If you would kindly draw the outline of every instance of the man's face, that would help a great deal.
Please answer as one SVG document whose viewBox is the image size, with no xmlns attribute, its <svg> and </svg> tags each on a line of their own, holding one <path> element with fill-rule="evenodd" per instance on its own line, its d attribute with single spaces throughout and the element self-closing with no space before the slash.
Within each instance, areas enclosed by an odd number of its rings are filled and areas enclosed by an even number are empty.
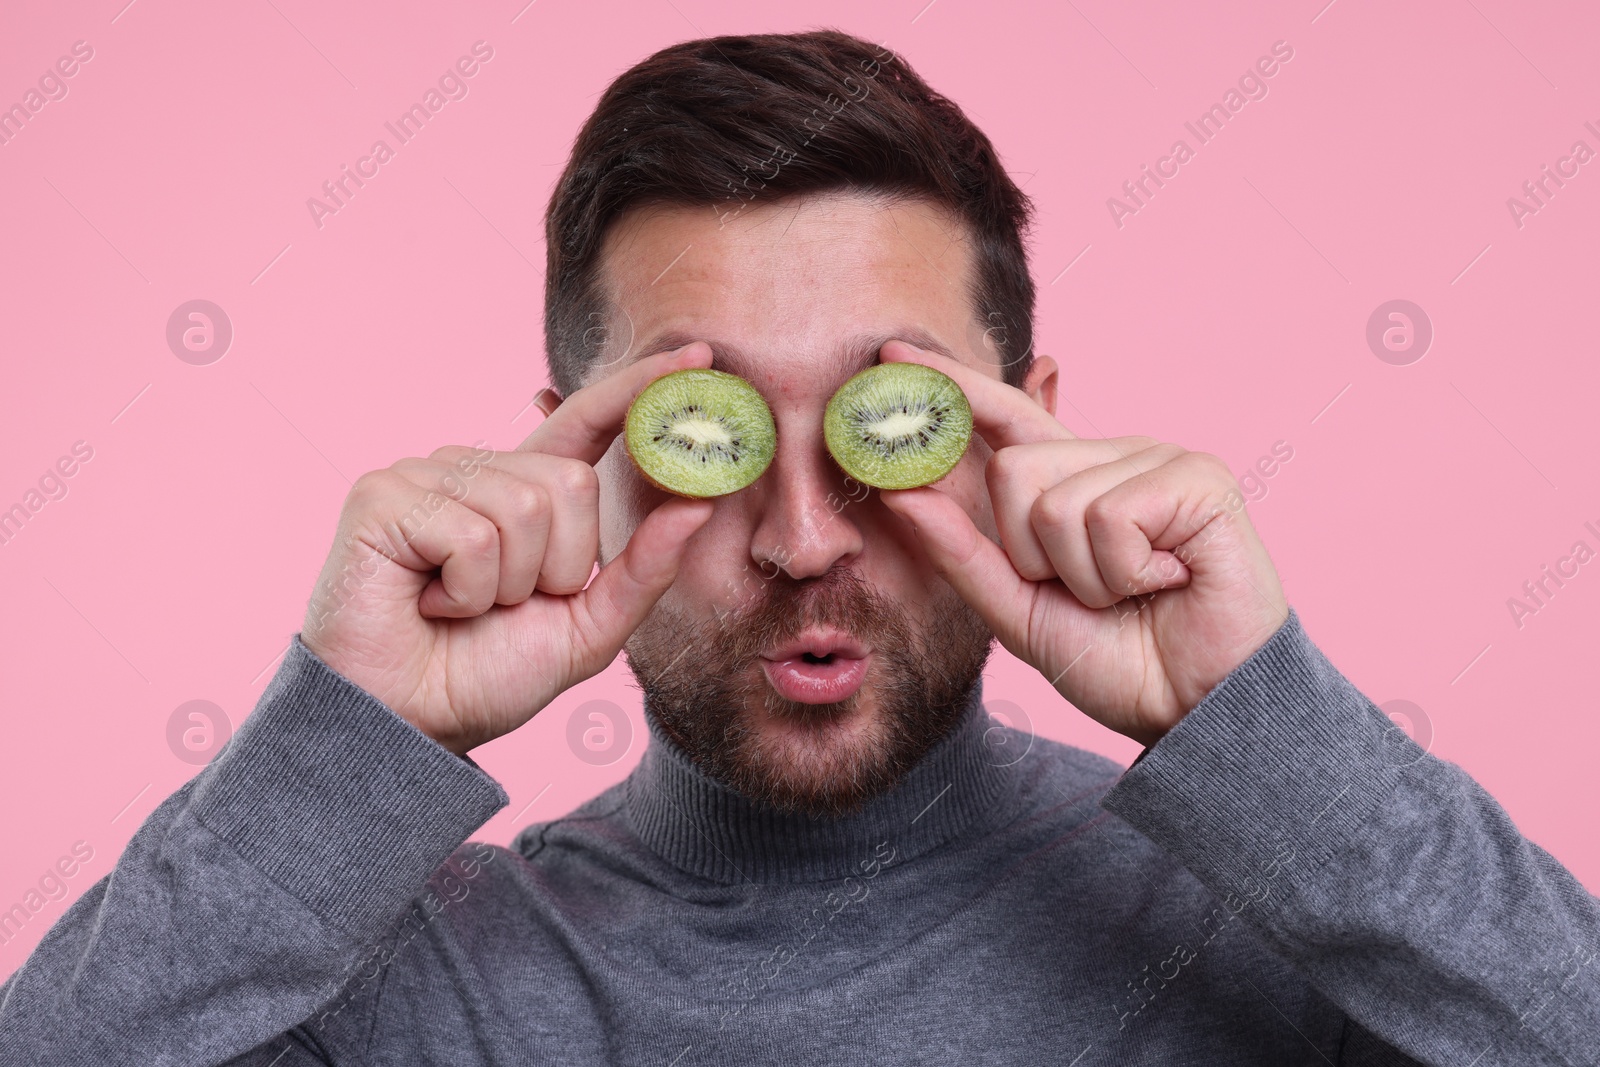
<svg viewBox="0 0 1600 1067">
<path fill-rule="evenodd" d="M 777 454 L 764 475 L 743 491 L 715 500 L 712 518 L 690 541 L 677 581 L 626 645 L 631 666 L 659 723 L 708 773 L 750 797 L 813 814 L 843 813 L 892 785 L 953 724 L 980 674 L 992 637 L 977 615 L 934 572 L 908 525 L 834 464 L 823 442 L 822 417 L 829 398 L 852 374 L 876 362 L 880 343 L 893 337 L 941 350 L 999 379 L 998 353 L 983 338 L 967 294 L 972 255 L 965 227 L 930 203 L 895 204 L 848 192 L 752 205 L 725 221 L 720 207 L 655 207 L 627 213 L 608 231 L 603 263 L 617 313 L 589 382 L 641 357 L 699 340 L 711 344 L 717 369 L 741 375 L 766 397 L 777 426 Z M 644 516 L 667 497 L 637 473 L 619 438 L 600 464 L 601 559 L 615 558 Z M 992 537 L 994 528 L 982 471 L 990 451 L 976 435 L 968 454 L 939 485 Z M 1024 388 L 1053 409 L 1054 363 L 1041 357 Z"/>
</svg>

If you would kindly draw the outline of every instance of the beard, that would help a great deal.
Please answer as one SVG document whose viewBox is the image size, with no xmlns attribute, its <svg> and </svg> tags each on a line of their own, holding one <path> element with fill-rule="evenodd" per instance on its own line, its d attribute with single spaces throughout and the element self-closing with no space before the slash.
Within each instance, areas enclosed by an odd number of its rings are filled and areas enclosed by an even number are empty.
<svg viewBox="0 0 1600 1067">
<path fill-rule="evenodd" d="M 645 695 L 647 715 L 709 776 L 738 793 L 782 811 L 834 818 L 859 809 L 866 801 L 893 787 L 958 721 L 972 697 L 994 639 L 984 621 L 942 581 L 920 629 L 898 604 L 876 592 L 853 570 L 836 569 L 816 578 L 795 580 L 780 571 L 738 610 L 701 624 L 661 603 L 625 644 L 631 670 Z M 809 626 L 838 627 L 872 649 L 863 686 L 841 702 L 815 704 L 791 701 L 774 692 L 759 664 L 760 653 L 797 636 Z M 763 731 L 762 720 L 783 724 L 784 730 Z"/>
</svg>

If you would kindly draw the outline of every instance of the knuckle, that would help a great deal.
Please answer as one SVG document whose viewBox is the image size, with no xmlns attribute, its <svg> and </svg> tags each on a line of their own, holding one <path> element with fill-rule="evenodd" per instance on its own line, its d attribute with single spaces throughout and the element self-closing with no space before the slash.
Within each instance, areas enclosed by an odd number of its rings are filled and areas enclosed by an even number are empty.
<svg viewBox="0 0 1600 1067">
<path fill-rule="evenodd" d="M 580 500 L 592 494 L 598 494 L 598 477 L 594 468 L 587 464 L 576 460 L 569 460 L 557 465 L 553 474 L 553 481 L 558 491 L 567 499 Z"/>
<path fill-rule="evenodd" d="M 1169 442 L 1157 442 L 1150 447 L 1162 457 L 1178 458 L 1190 453 L 1183 446 Z"/>
<path fill-rule="evenodd" d="M 498 547 L 498 532 L 493 523 L 479 516 L 464 523 L 454 539 L 455 543 L 465 554 L 480 558 L 494 553 Z"/>
<path fill-rule="evenodd" d="M 1051 529 L 1059 529 L 1070 525 L 1073 519 L 1074 507 L 1071 497 L 1058 486 L 1041 494 L 1034 502 L 1030 510 L 1030 519 L 1036 528 Z"/>
<path fill-rule="evenodd" d="M 398 460 L 389 466 L 389 471 L 402 477 L 419 474 L 430 470 L 431 464 L 426 460 L 416 457 L 407 457 Z"/>
<path fill-rule="evenodd" d="M 392 496 L 397 485 L 402 479 L 391 469 L 366 471 L 353 482 L 347 497 L 347 510 L 360 513 L 375 511 L 381 503 Z"/>
<path fill-rule="evenodd" d="M 362 474 L 353 482 L 348 496 L 350 500 L 367 499 L 377 494 L 384 476 L 382 471 L 369 471 Z"/>
<path fill-rule="evenodd" d="M 406 470 L 413 470 L 429 466 L 431 461 L 422 457 L 412 456 L 405 456 L 396 460 L 386 469 L 391 471 L 398 472 Z"/>
<path fill-rule="evenodd" d="M 548 513 L 548 497 L 542 488 L 531 483 L 520 482 L 508 488 L 509 505 L 515 517 L 523 523 L 533 523 L 538 521 Z"/>
<path fill-rule="evenodd" d="M 1087 527 L 1097 530 L 1103 530 L 1109 527 L 1116 519 L 1116 503 L 1106 495 L 1102 495 L 1089 503 L 1084 510 L 1084 522 Z"/>
<path fill-rule="evenodd" d="M 1014 471 L 1018 456 L 1014 446 L 1006 446 L 994 451 L 986 462 L 986 473 L 992 479 L 1009 477 Z"/>
<path fill-rule="evenodd" d="M 1220 474 L 1225 475 L 1231 479 L 1232 475 L 1225 461 L 1215 454 L 1201 451 L 1186 451 L 1181 457 L 1185 462 L 1199 470 L 1212 475 Z"/>
<path fill-rule="evenodd" d="M 452 462 L 466 451 L 463 446 L 455 445 L 446 445 L 438 448 L 429 454 L 428 459 L 439 462 Z"/>
<path fill-rule="evenodd" d="M 1181 459 L 1192 454 L 1179 445 L 1167 443 L 1158 443 L 1150 448 L 1150 457 L 1151 461 L 1147 469 L 1152 469 Z"/>
<path fill-rule="evenodd" d="M 992 491 L 1002 492 L 1014 490 L 1025 481 L 1029 455 L 1017 446 L 1007 446 L 995 451 L 985 463 L 985 480 Z"/>
</svg>

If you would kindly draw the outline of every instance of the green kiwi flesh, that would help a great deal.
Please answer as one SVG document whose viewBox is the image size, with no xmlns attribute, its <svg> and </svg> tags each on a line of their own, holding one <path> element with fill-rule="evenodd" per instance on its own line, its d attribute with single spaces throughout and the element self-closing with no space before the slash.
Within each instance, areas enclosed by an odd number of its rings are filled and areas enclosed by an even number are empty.
<svg viewBox="0 0 1600 1067">
<path fill-rule="evenodd" d="M 769 406 L 755 388 L 738 376 L 710 369 L 685 369 L 656 378 L 631 403 L 625 422 L 626 451 L 647 479 L 660 488 L 681 496 L 700 498 L 726 495 L 748 486 L 766 470 L 776 451 L 776 430 Z"/>
<path fill-rule="evenodd" d="M 824 434 L 827 448 L 842 469 L 860 482 L 881 489 L 907 489 L 933 483 L 950 472 L 965 453 L 972 431 L 971 406 L 956 381 L 932 368 L 916 363 L 877 364 L 853 376 L 831 398 L 824 413 Z"/>
</svg>

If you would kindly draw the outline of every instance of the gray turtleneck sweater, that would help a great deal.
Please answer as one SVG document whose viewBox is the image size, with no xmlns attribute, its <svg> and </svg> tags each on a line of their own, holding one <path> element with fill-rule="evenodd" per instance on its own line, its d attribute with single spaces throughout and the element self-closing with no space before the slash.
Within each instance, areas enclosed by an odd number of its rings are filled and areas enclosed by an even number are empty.
<svg viewBox="0 0 1600 1067">
<path fill-rule="evenodd" d="M 634 773 L 565 817 L 527 827 L 508 850 L 466 840 L 508 797 L 476 764 L 447 752 L 295 642 L 257 708 L 223 752 L 144 821 L 111 873 L 81 896 L 0 991 L 0 1065 L 442 1065 L 1059 1064 L 1593 1064 L 1600 1055 L 1600 904 L 1459 769 L 1420 750 L 1326 661 L 1292 614 L 1283 627 L 1131 768 L 995 724 L 975 697 L 960 724 L 892 791 L 841 821 L 820 821 L 763 810 L 704 776 L 655 729 Z"/>
</svg>

